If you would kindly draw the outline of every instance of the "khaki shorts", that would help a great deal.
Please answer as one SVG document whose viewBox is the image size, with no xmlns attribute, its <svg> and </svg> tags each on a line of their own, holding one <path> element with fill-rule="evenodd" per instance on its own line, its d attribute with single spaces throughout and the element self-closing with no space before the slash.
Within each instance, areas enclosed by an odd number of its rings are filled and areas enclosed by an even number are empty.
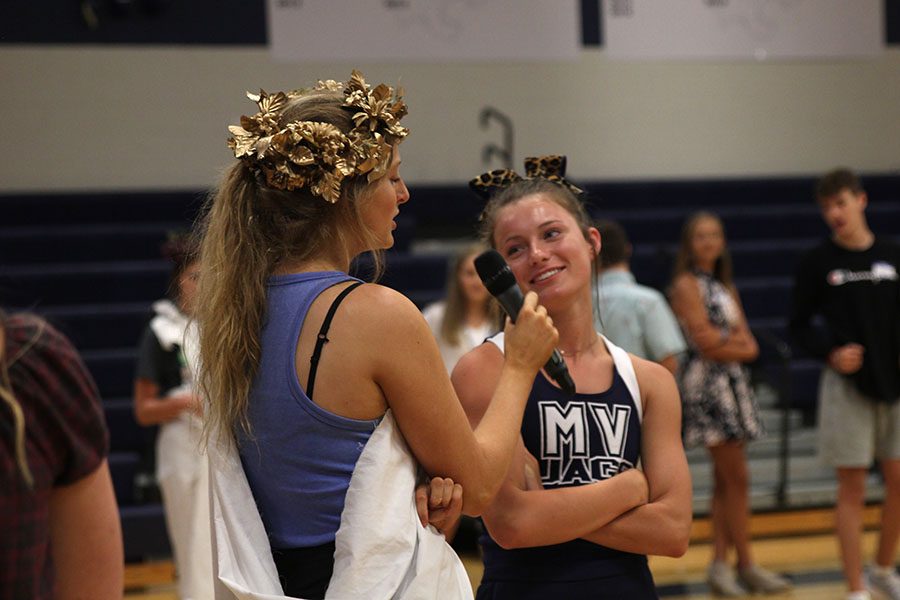
<svg viewBox="0 0 900 600">
<path fill-rule="evenodd" d="M 819 389 L 819 451 L 823 461 L 834 467 L 856 467 L 867 468 L 871 466 L 874 458 L 885 459 L 900 459 L 900 401 L 890 404 L 876 401 L 860 393 L 850 381 L 829 368 L 825 368 L 822 373 Z"/>
</svg>

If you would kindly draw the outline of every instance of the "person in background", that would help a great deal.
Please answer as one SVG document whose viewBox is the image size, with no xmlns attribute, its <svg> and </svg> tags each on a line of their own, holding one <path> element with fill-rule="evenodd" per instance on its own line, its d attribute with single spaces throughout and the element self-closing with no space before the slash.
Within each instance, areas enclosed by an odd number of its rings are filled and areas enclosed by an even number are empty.
<svg viewBox="0 0 900 600">
<path fill-rule="evenodd" d="M 713 559 L 708 571 L 708 582 L 715 593 L 727 596 L 739 596 L 748 592 L 775 593 L 788 589 L 791 585 L 786 579 L 759 566 L 754 560 L 749 538 L 749 474 L 745 449 L 747 443 L 762 436 L 764 432 L 747 370 L 742 364 L 755 360 L 758 355 L 758 345 L 748 326 L 732 276 L 732 268 L 723 226 L 719 218 L 709 212 L 699 212 L 688 218 L 683 227 L 670 294 L 673 311 L 679 320 L 689 345 L 688 355 L 681 368 L 679 381 L 684 409 L 683 434 L 686 448 L 704 444 L 713 459 L 714 486 L 711 510 L 713 530 Z M 728 553 L 731 547 L 735 548 L 737 577 L 728 563 Z"/>
<path fill-rule="evenodd" d="M 474 258 L 488 248 L 476 242 L 467 246 L 456 254 L 448 271 L 445 300 L 428 305 L 423 311 L 423 316 L 434 334 L 443 360 L 449 375 L 461 356 L 484 341 L 488 336 L 496 332 L 498 321 L 495 305 L 477 273 L 474 263 Z"/>
<path fill-rule="evenodd" d="M 406 102 L 387 85 L 370 86 L 356 70 L 346 83 L 327 80 L 301 91 L 249 94 L 259 111 L 229 129 L 235 160 L 208 202 L 203 223 L 198 318 L 200 326 L 201 378 L 208 406 L 214 511 L 223 511 L 215 526 L 216 546 L 227 543 L 242 554 L 219 555 L 219 582 L 235 591 L 230 574 L 250 575 L 265 593 L 314 599 L 326 596 L 369 598 L 415 596 L 409 589 L 440 585 L 441 598 L 471 597 L 471 586 L 460 561 L 440 536 L 408 516 L 416 482 L 394 480 L 418 463 L 432 480 L 428 509 L 453 508 L 478 516 L 501 484 L 512 457 L 530 384 L 556 344 L 557 333 L 534 294 L 529 295 L 515 325 L 506 325 L 509 347 L 500 383 L 480 427 L 471 428 L 455 394 L 432 332 L 414 303 L 391 288 L 359 281 L 348 274 L 353 259 L 371 251 L 378 267 L 382 251 L 393 246 L 397 215 L 410 196 L 400 172 L 400 144 L 409 131 L 399 123 L 407 111 Z M 236 548 L 244 540 L 219 535 L 219 525 L 239 527 L 255 517 L 250 510 L 236 510 L 237 520 L 228 521 L 227 510 L 239 506 L 258 506 L 251 548 Z M 217 484 L 230 465 L 249 493 Z M 357 478 L 368 473 L 377 475 L 363 484 Z M 222 448 L 227 452 L 222 461 L 212 461 Z"/>
<path fill-rule="evenodd" d="M 0 314 L 0 600 L 50 600 L 87 598 L 102 600 L 122 598 L 124 573 L 122 534 L 108 463 L 109 437 L 96 385 L 69 340 L 41 318 L 30 314 Z"/>
<path fill-rule="evenodd" d="M 188 234 L 172 235 L 163 246 L 163 254 L 173 265 L 170 281 L 170 298 L 159 300 L 152 305 L 155 314 L 143 333 L 139 346 L 134 387 L 134 411 L 137 422 L 144 426 L 159 426 L 156 442 L 156 477 L 162 496 L 167 528 L 177 572 L 179 594 L 182 600 L 199 600 L 213 596 L 212 550 L 210 542 L 208 496 L 208 471 L 205 457 L 201 450 L 201 401 L 194 382 L 197 347 L 197 326 L 192 322 L 200 267 L 195 248 Z"/>
<path fill-rule="evenodd" d="M 483 237 L 506 261 L 521 289 L 528 294 L 536 293 L 560 332 L 558 347 L 578 392 L 571 396 L 541 373 L 533 380 L 517 453 L 505 482 L 483 516 L 488 535 L 482 537 L 484 572 L 477 599 L 655 599 L 657 595 L 646 554 L 681 555 L 687 550 L 691 520 L 691 479 L 680 437 L 680 404 L 673 376 L 660 365 L 629 354 L 596 332 L 593 319 L 594 264 L 602 242 L 573 187 L 563 179 L 565 156 L 526 158 L 526 179 L 502 171 L 485 174 L 470 184 L 478 191 L 484 185 L 490 198 L 481 219 Z M 500 333 L 462 357 L 451 377 L 473 426 L 482 422 L 509 347 Z"/>
<path fill-rule="evenodd" d="M 601 236 L 602 246 L 598 262 L 599 278 L 598 282 L 599 310 L 595 320 L 598 330 L 615 343 L 627 351 L 652 361 L 660 363 L 674 375 L 679 365 L 679 358 L 687 348 L 677 321 L 662 293 L 650 287 L 638 284 L 630 270 L 632 247 L 624 230 L 619 223 L 608 220 L 599 220 L 595 225 Z"/>
<path fill-rule="evenodd" d="M 900 579 L 894 565 L 900 533 L 900 276 L 900 244 L 874 235 L 865 219 L 868 197 L 859 178 L 849 169 L 839 168 L 824 174 L 817 184 L 815 195 L 823 218 L 832 235 L 803 256 L 796 272 L 789 327 L 797 344 L 825 363 L 819 386 L 819 445 L 822 458 L 837 470 L 838 494 L 835 516 L 843 569 L 851 600 L 870 599 L 863 573 L 861 542 L 862 519 L 867 475 L 874 459 L 878 459 L 885 484 L 880 537 L 874 563 L 868 570 L 868 586 L 893 600 L 900 600 Z M 822 326 L 814 325 L 814 316 L 822 317 Z"/>
</svg>

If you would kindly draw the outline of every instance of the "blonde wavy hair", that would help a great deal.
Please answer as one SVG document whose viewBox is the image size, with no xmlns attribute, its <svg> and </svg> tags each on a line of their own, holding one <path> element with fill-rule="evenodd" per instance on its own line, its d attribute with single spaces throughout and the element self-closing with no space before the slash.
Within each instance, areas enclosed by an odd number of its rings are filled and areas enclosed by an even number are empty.
<svg viewBox="0 0 900 600">
<path fill-rule="evenodd" d="M 368 183 L 365 175 L 343 179 L 339 201 L 330 204 L 308 189 L 282 190 L 271 188 L 262 174 L 243 161 L 236 161 L 225 173 L 218 187 L 207 198 L 198 229 L 201 271 L 196 312 L 200 333 L 200 354 L 199 379 L 200 391 L 207 400 L 206 437 L 213 435 L 221 441 L 231 440 L 238 427 L 253 436 L 247 414 L 250 390 L 259 365 L 261 350 L 260 336 L 265 317 L 267 280 L 279 265 L 325 256 L 350 263 L 352 247 L 369 248 L 374 256 L 374 280 L 383 271 L 383 255 L 377 249 L 376 234 L 363 223 L 360 212 L 379 180 Z M 314 90 L 287 103 L 277 116 L 280 128 L 294 121 L 310 121 L 332 124 L 346 134 L 353 129 L 352 112 L 343 107 L 344 94 L 329 90 Z"/>
</svg>

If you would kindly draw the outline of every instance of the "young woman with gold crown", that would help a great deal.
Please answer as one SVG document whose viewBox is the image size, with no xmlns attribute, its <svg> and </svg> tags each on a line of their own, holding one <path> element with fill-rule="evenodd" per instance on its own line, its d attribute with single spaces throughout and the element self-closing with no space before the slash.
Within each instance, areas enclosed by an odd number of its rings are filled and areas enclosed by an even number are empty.
<svg viewBox="0 0 900 600">
<path fill-rule="evenodd" d="M 530 383 L 556 343 L 556 331 L 531 293 L 515 326 L 507 326 L 508 351 L 497 388 L 479 428 L 472 430 L 452 388 L 432 334 L 417 307 L 397 291 L 374 284 L 363 284 L 348 274 L 353 258 L 367 251 L 378 252 L 392 246 L 395 218 L 410 195 L 400 174 L 400 143 L 409 131 L 399 123 L 408 110 L 400 95 L 384 84 L 371 88 L 356 70 L 346 84 L 326 80 L 307 90 L 251 95 L 260 111 L 232 128 L 229 143 L 238 161 L 227 171 L 205 217 L 201 255 L 202 269 L 197 309 L 201 332 L 201 378 L 209 404 L 211 479 L 220 596 L 276 597 L 283 593 L 303 598 L 464 597 L 472 595 L 464 570 L 441 537 L 420 524 L 413 499 L 416 465 L 437 478 L 431 481 L 429 507 L 438 514 L 479 514 L 499 487 L 510 463 Z"/>
</svg>

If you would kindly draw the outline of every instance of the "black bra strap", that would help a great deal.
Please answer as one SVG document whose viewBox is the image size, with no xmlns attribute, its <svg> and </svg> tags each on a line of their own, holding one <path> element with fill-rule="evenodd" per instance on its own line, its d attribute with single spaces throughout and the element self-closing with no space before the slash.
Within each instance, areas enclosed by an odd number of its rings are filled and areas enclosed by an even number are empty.
<svg viewBox="0 0 900 600">
<path fill-rule="evenodd" d="M 364 282 L 357 281 L 342 290 L 333 301 L 328 311 L 317 336 L 316 344 L 310 362 L 311 363 L 306 390 L 307 397 L 311 400 L 313 395 L 313 390 L 317 368 L 321 353 L 325 343 L 329 341 L 326 335 L 330 326 L 331 322 L 338 307 L 345 297 L 354 289 Z"/>
</svg>

